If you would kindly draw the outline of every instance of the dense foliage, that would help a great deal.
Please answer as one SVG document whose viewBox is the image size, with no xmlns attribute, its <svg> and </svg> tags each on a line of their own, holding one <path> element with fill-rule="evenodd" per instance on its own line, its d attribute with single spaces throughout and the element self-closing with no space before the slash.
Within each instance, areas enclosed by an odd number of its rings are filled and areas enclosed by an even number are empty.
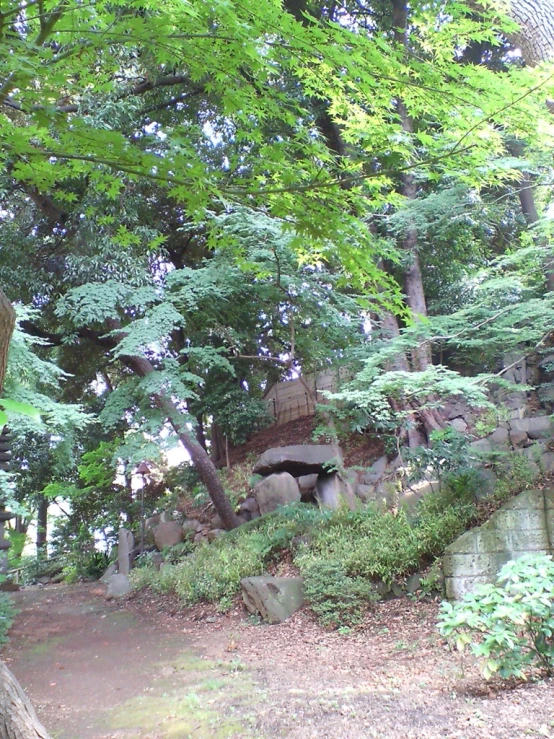
<svg viewBox="0 0 554 739">
<path fill-rule="evenodd" d="M 554 668 L 554 564 L 552 557 L 542 554 L 527 554 L 507 563 L 501 568 L 495 584 L 479 585 L 458 604 L 443 603 L 439 626 L 442 634 L 453 639 L 461 652 L 469 644 L 473 653 L 482 660 L 483 674 L 487 679 L 497 674 L 503 678 L 514 676 L 525 678 L 532 668 L 539 667 L 551 675 Z"/>
<path fill-rule="evenodd" d="M 0 416 L 14 428 L 14 477 L 0 481 L 17 515 L 17 536 L 37 521 L 39 549 L 46 545 L 49 505 L 59 503 L 54 545 L 64 555 L 84 553 L 93 560 L 99 539 L 109 551 L 119 524 L 138 529 L 139 499 L 132 475 L 140 461 L 154 462 L 161 475 L 146 491 L 147 515 L 172 499 L 163 479 L 168 451 L 182 445 L 227 529 L 240 523 L 215 465 L 225 461 L 228 450 L 271 422 L 262 396 L 274 381 L 346 365 L 349 378 L 323 415 L 331 436 L 343 428 L 379 431 L 396 451 L 407 442 L 421 465 L 430 458 L 421 446 L 447 444 L 441 406 L 452 395 L 486 406 L 491 381 L 501 385 L 506 351 L 549 353 L 554 279 L 550 252 L 551 156 L 553 79 L 550 64 L 532 65 L 513 21 L 497 3 L 477 8 L 458 2 L 325 3 L 220 1 L 92 3 L 6 0 L 0 12 L 0 44 L 5 64 L 0 89 L 0 147 L 4 164 L 0 182 L 0 285 L 19 313 Z"/>
</svg>

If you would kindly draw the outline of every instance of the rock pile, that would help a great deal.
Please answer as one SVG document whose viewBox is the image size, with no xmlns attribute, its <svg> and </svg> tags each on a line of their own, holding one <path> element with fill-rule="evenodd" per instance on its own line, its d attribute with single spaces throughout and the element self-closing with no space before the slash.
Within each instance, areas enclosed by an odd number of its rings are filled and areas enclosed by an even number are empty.
<svg viewBox="0 0 554 739">
<path fill-rule="evenodd" d="M 269 449 L 260 456 L 252 471 L 265 477 L 254 486 L 254 497 L 261 515 L 275 510 L 280 506 L 299 501 L 316 502 L 323 506 L 335 509 L 346 503 L 353 510 L 356 506 L 355 486 L 358 484 L 356 472 L 350 475 L 342 472 L 343 460 L 340 447 L 333 445 L 296 445 Z M 253 509 L 252 504 L 248 502 L 248 509 Z"/>
</svg>

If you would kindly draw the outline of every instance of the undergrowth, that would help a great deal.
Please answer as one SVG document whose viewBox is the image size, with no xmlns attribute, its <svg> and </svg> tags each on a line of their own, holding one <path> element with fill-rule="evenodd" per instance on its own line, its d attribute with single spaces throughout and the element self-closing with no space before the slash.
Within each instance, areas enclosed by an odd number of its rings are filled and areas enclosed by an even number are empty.
<svg viewBox="0 0 554 739">
<path fill-rule="evenodd" d="M 15 613 L 13 599 L 6 593 L 0 591 L 0 645 L 4 644 L 7 640 L 7 633 L 13 622 Z"/>
<path fill-rule="evenodd" d="M 433 562 L 449 544 L 481 518 L 479 495 L 484 482 L 476 471 L 467 471 L 445 481 L 441 490 L 424 497 L 410 517 L 404 508 L 394 514 L 373 503 L 357 511 L 319 509 L 309 504 L 297 504 L 282 508 L 227 533 L 211 543 L 202 543 L 179 563 L 165 565 L 159 573 L 149 566 L 136 569 L 132 576 L 135 588 L 149 587 L 159 592 L 175 592 L 187 606 L 203 601 L 219 604 L 220 608 L 229 607 L 239 590 L 241 578 L 264 574 L 272 564 L 288 554 L 304 578 L 308 601 L 324 625 L 351 625 L 359 621 L 362 610 L 375 596 L 375 583 L 382 582 L 390 585 Z M 492 510 L 505 500 L 510 489 L 515 493 L 522 489 L 526 479 L 521 470 L 501 486 L 501 495 L 487 497 L 487 510 Z"/>
</svg>

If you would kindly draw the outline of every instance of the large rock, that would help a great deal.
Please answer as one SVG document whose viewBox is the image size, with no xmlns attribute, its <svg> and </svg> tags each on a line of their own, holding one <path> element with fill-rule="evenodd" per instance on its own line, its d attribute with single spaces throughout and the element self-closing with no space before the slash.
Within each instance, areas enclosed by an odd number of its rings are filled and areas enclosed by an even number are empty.
<svg viewBox="0 0 554 739">
<path fill-rule="evenodd" d="M 157 549 L 161 551 L 165 549 L 176 545 L 183 541 L 185 537 L 185 533 L 181 524 L 176 521 L 160 522 L 153 530 L 154 539 Z"/>
<path fill-rule="evenodd" d="M 465 533 L 446 549 L 443 562 L 447 598 L 460 600 L 466 592 L 472 591 L 476 584 L 494 582 L 499 569 L 508 561 L 527 553 L 553 553 L 552 533 L 554 532 L 554 490 L 527 490 L 511 500 L 492 515 L 486 523 Z"/>
<path fill-rule="evenodd" d="M 385 455 L 381 457 L 361 475 L 360 482 L 364 485 L 373 485 L 380 481 L 384 474 L 388 463 L 388 457 Z"/>
<path fill-rule="evenodd" d="M 243 601 L 248 611 L 253 614 L 259 614 L 266 621 L 270 623 L 281 623 L 302 607 L 304 603 L 303 579 L 299 577 L 284 577 L 258 576 L 260 577 L 243 578 L 241 582 Z"/>
<path fill-rule="evenodd" d="M 342 456 L 340 448 L 335 445 L 296 445 L 270 449 L 263 453 L 253 468 L 254 473 L 266 476 L 278 472 L 287 472 L 295 476 L 300 476 L 328 471 L 333 466 L 342 466 Z"/>
<path fill-rule="evenodd" d="M 317 481 L 317 475 L 316 473 L 308 475 L 304 475 L 297 478 L 297 480 L 302 497 L 308 496 L 313 493 L 315 489 Z"/>
<path fill-rule="evenodd" d="M 249 521 L 259 517 L 260 515 L 260 510 L 259 505 L 255 497 L 250 497 L 241 503 L 239 510 L 241 515 L 245 517 L 246 521 Z"/>
<path fill-rule="evenodd" d="M 103 583 L 107 585 L 112 577 L 117 571 L 117 567 L 115 563 L 109 565 L 99 580 Z"/>
<path fill-rule="evenodd" d="M 299 487 L 295 478 L 287 472 L 280 472 L 269 476 L 257 483 L 254 488 L 254 494 L 259 507 L 259 510 L 262 515 L 275 510 L 280 506 L 300 501 L 301 497 Z"/>
<path fill-rule="evenodd" d="M 185 539 L 186 538 L 193 538 L 196 533 L 204 528 L 204 525 L 199 521 L 195 519 L 185 519 L 182 524 Z"/>
<path fill-rule="evenodd" d="M 352 484 L 346 477 L 339 473 L 335 472 L 327 475 L 319 475 L 316 486 L 316 498 L 320 505 L 327 508 L 337 509 L 346 504 L 351 510 L 355 510 L 356 506 L 356 498 Z"/>
<path fill-rule="evenodd" d="M 513 420 L 511 424 L 512 431 L 525 431 L 531 439 L 544 439 L 552 437 L 554 430 L 551 417 L 549 416 L 541 416 Z"/>
<path fill-rule="evenodd" d="M 131 591 L 131 587 L 129 577 L 123 574 L 114 574 L 109 579 L 106 597 L 109 598 L 120 598 L 126 596 Z"/>
</svg>

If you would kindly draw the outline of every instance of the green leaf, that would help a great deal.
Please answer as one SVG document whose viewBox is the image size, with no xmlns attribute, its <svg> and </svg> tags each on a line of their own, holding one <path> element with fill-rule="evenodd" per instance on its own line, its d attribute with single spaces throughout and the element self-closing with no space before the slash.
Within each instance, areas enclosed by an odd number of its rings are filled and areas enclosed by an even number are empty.
<svg viewBox="0 0 554 739">
<path fill-rule="evenodd" d="M 16 413 L 30 417 L 37 421 L 41 420 L 40 412 L 33 406 L 29 404 L 2 398 L 0 401 L 0 407 L 9 413 Z"/>
</svg>

